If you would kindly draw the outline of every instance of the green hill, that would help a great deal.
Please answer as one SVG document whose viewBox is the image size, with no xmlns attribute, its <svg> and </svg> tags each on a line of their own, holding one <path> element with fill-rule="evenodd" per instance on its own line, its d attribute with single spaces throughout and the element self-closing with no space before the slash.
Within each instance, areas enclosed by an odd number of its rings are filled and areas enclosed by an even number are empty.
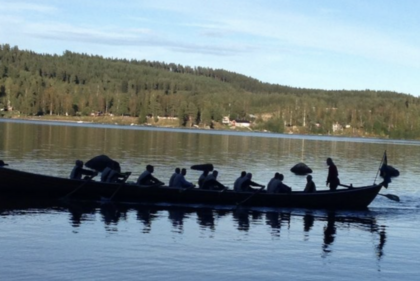
<svg viewBox="0 0 420 281">
<path fill-rule="evenodd" d="M 218 69 L 184 66 L 172 63 L 116 59 L 74 53 L 67 51 L 60 55 L 38 54 L 5 44 L 0 47 L 0 115 L 7 116 L 18 114 L 22 116 L 43 115 L 66 116 L 114 115 L 135 117 L 139 123 L 146 123 L 149 115 L 159 125 L 158 117 L 176 117 L 180 126 L 208 126 L 221 123 L 224 116 L 236 119 L 252 121 L 251 126 L 254 130 L 267 130 L 275 132 L 292 132 L 310 134 L 360 135 L 397 138 L 420 139 L 420 99 L 413 96 L 394 92 L 374 91 L 331 91 L 316 89 L 304 89 L 266 83 L 240 74 Z"/>
</svg>

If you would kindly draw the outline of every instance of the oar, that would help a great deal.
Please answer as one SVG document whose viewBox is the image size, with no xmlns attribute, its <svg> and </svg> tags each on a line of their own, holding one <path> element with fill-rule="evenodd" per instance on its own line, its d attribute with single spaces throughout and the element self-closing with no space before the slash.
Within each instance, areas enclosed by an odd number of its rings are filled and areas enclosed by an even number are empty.
<svg viewBox="0 0 420 281">
<path fill-rule="evenodd" d="M 102 201 L 107 202 L 111 202 L 112 200 L 115 196 L 121 189 L 124 185 L 125 187 L 125 183 L 127 179 L 131 174 L 131 172 L 127 172 L 122 174 L 124 174 L 124 179 L 123 177 L 122 181 L 118 187 L 111 196 L 110 198 L 106 198 L 102 197 L 101 200 Z"/>
<path fill-rule="evenodd" d="M 252 194 L 242 201 L 241 202 L 237 203 L 236 207 L 240 207 L 238 206 L 242 205 L 249 200 L 254 196 L 260 192 L 266 187 L 264 186 L 263 186 Z"/>
<path fill-rule="evenodd" d="M 379 194 L 381 193 L 377 194 L 385 197 L 386 197 L 391 200 L 398 202 L 400 202 L 400 198 L 396 195 L 390 194 Z"/>
<path fill-rule="evenodd" d="M 84 183 L 83 183 L 75 189 L 70 192 L 61 198 L 61 199 L 65 199 L 72 195 L 73 194 L 84 186 L 92 180 L 92 178 L 96 176 L 96 175 L 89 178 L 86 179 Z"/>
<path fill-rule="evenodd" d="M 378 195 L 380 195 L 386 197 L 391 200 L 398 202 L 400 202 L 400 198 L 396 195 L 390 194 L 382 194 L 378 193 Z M 350 185 L 338 184 L 341 186 L 346 187 L 351 189 L 354 188 L 352 185 L 348 186 Z"/>
</svg>

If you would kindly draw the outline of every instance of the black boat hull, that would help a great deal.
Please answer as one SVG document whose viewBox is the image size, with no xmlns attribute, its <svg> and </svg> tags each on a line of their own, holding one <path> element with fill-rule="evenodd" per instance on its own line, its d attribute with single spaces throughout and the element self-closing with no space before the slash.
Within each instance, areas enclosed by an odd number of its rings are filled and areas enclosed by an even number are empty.
<svg viewBox="0 0 420 281">
<path fill-rule="evenodd" d="M 364 209 L 373 201 L 381 189 L 382 185 L 374 185 L 334 191 L 319 191 L 314 193 L 294 192 L 286 194 L 270 194 L 263 192 L 236 192 L 229 190 L 223 192 L 210 190 L 192 189 L 179 189 L 165 186 L 157 187 L 142 187 L 135 184 L 125 183 L 104 183 L 96 181 L 73 180 L 64 178 L 42 175 L 20 171 L 3 167 L 0 171 L 0 199 L 45 200 L 70 199 L 78 200 L 97 201 L 105 200 L 123 203 L 158 203 L 214 205 L 221 206 L 250 206 L 255 207 L 298 208 L 337 209 Z"/>
</svg>

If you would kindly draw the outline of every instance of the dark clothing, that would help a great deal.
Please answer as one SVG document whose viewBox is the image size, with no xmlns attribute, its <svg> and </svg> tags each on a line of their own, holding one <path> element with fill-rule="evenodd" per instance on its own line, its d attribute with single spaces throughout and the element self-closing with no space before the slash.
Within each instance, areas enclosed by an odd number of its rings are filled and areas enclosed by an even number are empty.
<svg viewBox="0 0 420 281">
<path fill-rule="evenodd" d="M 250 187 L 252 186 L 255 186 L 262 187 L 261 185 L 252 181 L 252 180 L 248 178 L 244 180 L 241 185 L 240 191 L 254 191 L 258 190 Z"/>
<path fill-rule="evenodd" d="M 150 172 L 146 170 L 146 171 L 142 173 L 139 177 L 137 181 L 137 184 L 142 185 L 163 185 L 164 183 L 160 181 L 151 174 Z"/>
<path fill-rule="evenodd" d="M 224 185 L 217 181 L 217 179 L 212 175 L 208 175 L 204 180 L 202 185 L 201 188 L 204 189 L 217 190 L 221 190 L 226 188 Z"/>
<path fill-rule="evenodd" d="M 333 164 L 332 163 L 329 167 L 328 177 L 327 178 L 327 185 L 328 183 L 331 191 L 335 191 L 340 183 L 338 176 L 338 172 L 337 167 Z"/>
<path fill-rule="evenodd" d="M 175 172 L 176 173 L 172 174 L 171 178 L 170 178 L 168 186 L 170 187 L 174 186 L 174 182 L 175 178 L 180 174 Z"/>
<path fill-rule="evenodd" d="M 389 183 L 391 183 L 391 178 L 387 164 L 384 163 L 381 168 L 380 170 L 380 174 L 383 178 L 383 185 L 386 189 L 387 188 Z"/>
<path fill-rule="evenodd" d="M 83 175 L 92 176 L 96 174 L 95 171 L 88 170 L 84 169 L 83 168 L 79 166 L 75 166 L 72 171 L 70 175 L 70 179 L 82 179 L 82 177 Z"/>
<path fill-rule="evenodd" d="M 305 188 L 304 191 L 304 192 L 311 193 L 316 192 L 316 187 L 314 182 L 312 181 L 311 181 L 307 183 Z"/>
<path fill-rule="evenodd" d="M 205 180 L 208 175 L 209 174 L 203 173 L 202 173 L 199 178 L 198 181 L 198 186 L 199 188 L 203 188 L 203 184 Z"/>
</svg>

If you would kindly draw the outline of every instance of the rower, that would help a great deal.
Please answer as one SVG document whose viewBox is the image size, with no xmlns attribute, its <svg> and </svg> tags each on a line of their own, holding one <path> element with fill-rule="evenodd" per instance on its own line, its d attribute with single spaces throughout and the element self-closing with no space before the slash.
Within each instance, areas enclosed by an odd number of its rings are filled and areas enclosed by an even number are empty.
<svg viewBox="0 0 420 281">
<path fill-rule="evenodd" d="M 218 190 L 223 190 L 228 188 L 222 184 L 218 181 L 217 182 L 218 171 L 216 170 L 215 169 L 212 173 L 205 178 L 201 188 L 203 189 Z"/>
<path fill-rule="evenodd" d="M 2 160 L 0 160 L 0 167 L 7 166 L 9 165 L 7 164 Z"/>
<path fill-rule="evenodd" d="M 186 171 L 186 170 L 184 167 L 181 171 L 181 173 L 176 175 L 175 180 L 174 178 L 172 187 L 183 188 L 194 188 L 195 186 L 193 183 L 189 182 L 185 179 Z"/>
<path fill-rule="evenodd" d="M 146 169 L 139 177 L 136 184 L 141 185 L 155 186 L 164 185 L 164 183 L 159 180 L 152 175 L 153 171 L 154 173 L 154 168 L 152 165 L 148 165 L 147 164 Z"/>
<path fill-rule="evenodd" d="M 275 173 L 274 179 L 273 177 L 268 184 L 268 187 L 267 192 L 270 193 L 287 193 L 291 192 L 291 188 L 283 183 L 284 176 L 283 175 L 279 173 Z"/>
<path fill-rule="evenodd" d="M 236 179 L 234 183 L 234 191 L 238 192 L 242 189 L 241 188 L 243 182 L 246 178 L 246 173 L 247 175 L 246 171 L 242 171 L 241 174 L 241 176 Z"/>
<path fill-rule="evenodd" d="M 179 175 L 181 171 L 180 168 L 176 168 L 174 173 L 172 175 L 169 181 L 168 187 L 169 185 L 169 187 L 174 186 L 174 179 Z"/>
<path fill-rule="evenodd" d="M 280 174 L 279 180 L 280 178 L 280 183 L 278 187 L 278 191 L 276 192 L 283 193 L 290 193 L 292 191 L 291 187 L 290 187 L 283 183 L 284 176 L 282 175 L 284 174 Z"/>
<path fill-rule="evenodd" d="M 280 173 L 276 172 L 274 176 L 269 182 L 267 185 L 267 193 L 276 193 L 278 190 L 278 188 L 281 183 L 280 177 Z"/>
<path fill-rule="evenodd" d="M 75 165 L 70 175 L 70 179 L 78 179 L 78 180 L 82 179 L 82 176 L 85 175 L 87 176 L 83 179 L 90 179 L 97 175 L 97 172 L 95 171 L 84 169 L 83 168 L 84 163 L 80 160 L 76 160 L 75 163 Z"/>
<path fill-rule="evenodd" d="M 262 188 L 266 187 L 265 186 L 252 181 L 252 175 L 251 173 L 247 173 L 245 177 L 245 178 L 241 184 L 240 189 L 240 191 L 255 191 L 257 190 L 251 187 L 252 186 L 257 186 Z"/>
<path fill-rule="evenodd" d="M 200 176 L 198 180 L 198 184 L 199 188 L 202 188 L 203 186 L 204 181 L 208 175 L 209 174 L 209 170 L 205 169 L 201 175 Z"/>
<path fill-rule="evenodd" d="M 304 192 L 311 193 L 316 192 L 316 188 L 315 184 L 312 179 L 312 177 L 313 176 L 309 175 L 307 177 L 307 182 L 306 186 L 304 190 Z"/>
</svg>

